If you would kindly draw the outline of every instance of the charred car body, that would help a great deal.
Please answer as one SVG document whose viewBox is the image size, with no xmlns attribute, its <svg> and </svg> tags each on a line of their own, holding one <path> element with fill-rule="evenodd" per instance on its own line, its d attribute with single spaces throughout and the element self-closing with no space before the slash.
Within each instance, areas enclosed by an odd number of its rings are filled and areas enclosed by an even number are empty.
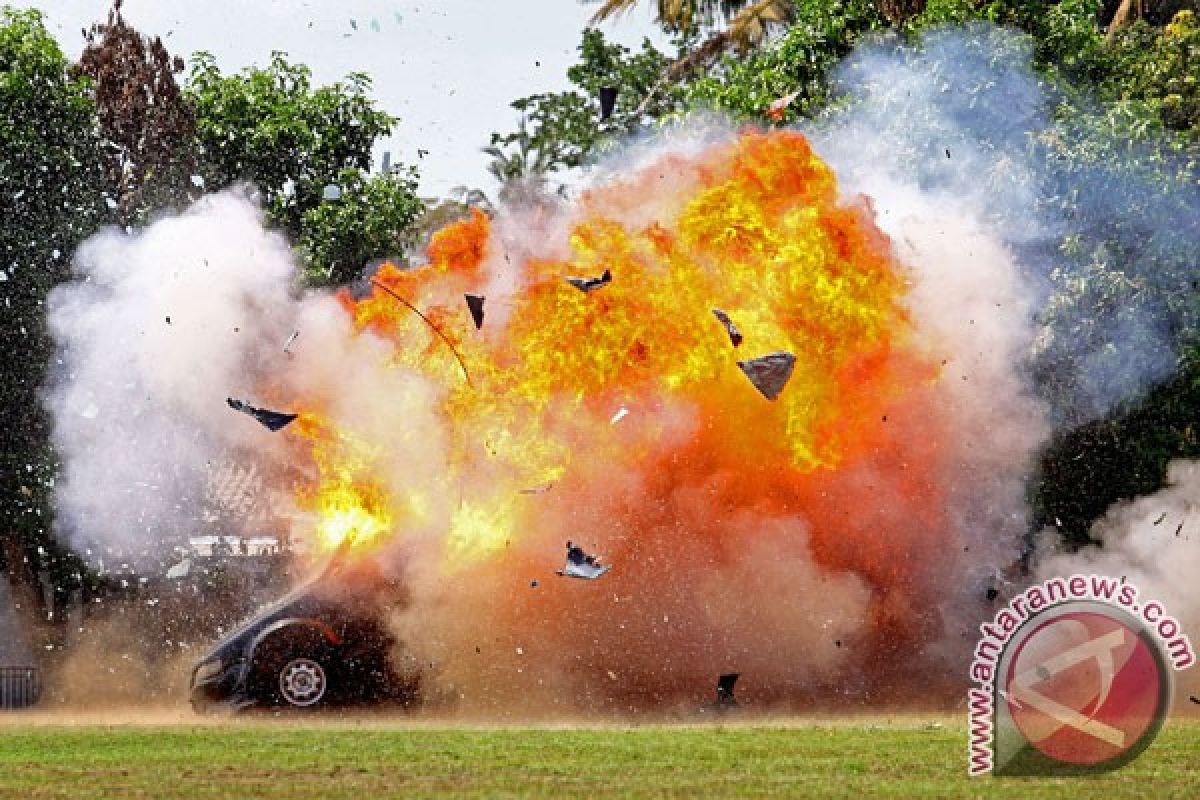
<svg viewBox="0 0 1200 800">
<path fill-rule="evenodd" d="M 274 707 L 312 709 L 335 705 L 390 702 L 408 705 L 417 698 L 417 676 L 400 674 L 392 658 L 398 644 L 386 628 L 385 613 L 403 594 L 365 563 L 336 558 L 320 575 L 254 615 L 209 649 L 191 671 L 191 706 L 200 712 L 221 708 Z"/>
</svg>

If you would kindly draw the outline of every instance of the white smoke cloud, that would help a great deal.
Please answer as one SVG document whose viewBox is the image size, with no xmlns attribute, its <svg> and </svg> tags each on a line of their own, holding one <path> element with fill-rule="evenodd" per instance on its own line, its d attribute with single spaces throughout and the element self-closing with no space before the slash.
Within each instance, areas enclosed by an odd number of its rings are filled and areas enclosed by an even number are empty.
<svg viewBox="0 0 1200 800">
<path fill-rule="evenodd" d="M 1153 494 L 1118 503 L 1093 525 L 1089 535 L 1101 545 L 1069 553 L 1059 551 L 1057 534 L 1052 530 L 1043 531 L 1035 572 L 1038 579 L 1076 574 L 1098 574 L 1122 577 L 1139 589 L 1141 601 L 1158 600 L 1170 615 L 1177 619 L 1195 648 L 1200 640 L 1200 596 L 1195 589 L 1200 565 L 1200 462 L 1179 460 L 1169 464 L 1165 488 Z M 1187 703 L 1187 694 L 1200 694 L 1200 677 L 1192 670 L 1181 674 L 1180 703 Z"/>
<path fill-rule="evenodd" d="M 133 562 L 160 557 L 183 536 L 200 533 L 208 470 L 223 462 L 229 449 L 245 442 L 270 454 L 274 447 L 268 433 L 226 407 L 226 396 L 253 398 L 266 362 L 276 357 L 296 314 L 291 292 L 294 269 L 288 242 L 263 228 L 261 212 L 236 191 L 206 198 L 182 216 L 162 220 L 131 236 L 116 230 L 101 232 L 80 247 L 73 264 L 77 280 L 54 291 L 49 298 L 49 324 L 59 348 L 46 400 L 55 420 L 54 439 L 64 466 L 56 490 L 57 524 L 74 547 L 91 552 L 92 560 L 116 557 Z"/>
</svg>

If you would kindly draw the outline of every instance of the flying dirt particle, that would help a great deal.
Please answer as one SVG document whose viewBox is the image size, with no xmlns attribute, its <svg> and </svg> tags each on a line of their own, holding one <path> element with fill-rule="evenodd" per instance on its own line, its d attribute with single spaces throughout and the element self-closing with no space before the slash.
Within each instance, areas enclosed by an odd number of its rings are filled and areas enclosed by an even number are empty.
<svg viewBox="0 0 1200 800">
<path fill-rule="evenodd" d="M 537 588 L 539 585 L 539 581 L 535 579 L 530 582 L 530 586 L 533 588 Z"/>
<path fill-rule="evenodd" d="M 165 321 L 167 325 L 171 325 L 171 318 L 169 315 L 165 317 Z"/>
<path fill-rule="evenodd" d="M 1175 537 L 1179 537 L 1181 533 L 1183 527 L 1183 523 L 1181 522 L 1178 526 L 1175 532 Z"/>
<path fill-rule="evenodd" d="M 1190 695 L 1189 698 L 1191 702 L 1198 704 L 1200 704 L 1200 698 L 1194 695 Z"/>
<path fill-rule="evenodd" d="M 621 420 L 629 414 L 628 408 L 622 407 L 610 418 L 610 424 L 615 424 Z"/>
<path fill-rule="evenodd" d="M 1162 512 L 1160 515 L 1153 523 L 1154 526 L 1158 526 L 1162 522 L 1163 522 L 1166 516 L 1166 512 Z"/>
<path fill-rule="evenodd" d="M 840 648 L 842 647 L 842 643 L 840 639 L 839 640 L 835 640 L 835 647 Z"/>
</svg>

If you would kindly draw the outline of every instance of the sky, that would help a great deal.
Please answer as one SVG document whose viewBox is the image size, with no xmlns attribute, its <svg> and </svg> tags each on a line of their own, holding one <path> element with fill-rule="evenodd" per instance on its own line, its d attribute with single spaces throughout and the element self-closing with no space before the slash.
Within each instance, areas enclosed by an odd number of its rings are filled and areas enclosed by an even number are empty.
<svg viewBox="0 0 1200 800">
<path fill-rule="evenodd" d="M 355 70 L 371 75 L 378 107 L 401 119 L 392 136 L 377 146 L 377 163 L 386 149 L 394 161 L 417 164 L 421 173 L 421 194 L 440 197 L 456 186 L 480 187 L 491 194 L 496 182 L 485 172 L 489 158 L 480 152 L 492 131 L 514 131 L 518 115 L 507 104 L 521 96 L 567 88 L 566 69 L 576 61 L 576 48 L 595 6 L 575 0 L 285 0 L 126 0 L 123 10 L 126 20 L 144 34 L 161 36 L 170 53 L 186 57 L 199 49 L 213 53 L 223 73 L 268 63 L 274 50 L 311 67 L 316 83 L 330 83 Z M 110 0 L 51 0 L 29 4 L 45 13 L 47 25 L 69 57 L 77 58 L 83 46 L 82 29 L 106 16 Z M 607 37 L 635 47 L 648 34 L 662 47 L 663 39 L 648 8 L 635 10 L 601 26 Z"/>
</svg>

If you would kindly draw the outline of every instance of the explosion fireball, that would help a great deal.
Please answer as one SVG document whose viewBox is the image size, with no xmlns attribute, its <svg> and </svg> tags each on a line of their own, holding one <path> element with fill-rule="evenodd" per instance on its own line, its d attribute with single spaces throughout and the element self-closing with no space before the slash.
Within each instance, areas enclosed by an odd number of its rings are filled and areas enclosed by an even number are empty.
<svg viewBox="0 0 1200 800">
<path fill-rule="evenodd" d="M 670 155 L 627 179 L 587 192 L 569 224 L 566 253 L 515 258 L 481 212 L 434 235 L 425 266 L 408 270 L 384 265 L 369 296 L 339 295 L 358 335 L 384 339 L 380 369 L 403 371 L 432 386 L 437 432 L 405 429 L 405 397 L 396 397 L 396 437 L 435 435 L 445 443 L 441 462 L 409 465 L 457 500 L 449 514 L 434 516 L 435 498 L 387 492 L 376 480 L 388 442 L 366 445 L 310 415 L 296 429 L 311 445 L 321 482 L 300 501 L 317 512 L 314 544 L 327 551 L 348 540 L 375 548 L 399 547 L 414 530 L 439 543 L 436 573 L 479 584 L 533 572 L 570 537 L 586 541 L 615 567 L 608 584 L 614 602 L 632 600 L 633 616 L 587 607 L 595 593 L 549 593 L 537 610 L 504 600 L 511 590 L 499 589 L 486 616 L 508 631 L 528 624 L 545 631 L 586 618 L 596 651 L 575 666 L 598 671 L 604 650 L 624 640 L 676 650 L 681 668 L 698 646 L 718 647 L 730 664 L 775 638 L 786 647 L 790 625 L 809 628 L 822 581 L 855 583 L 873 623 L 862 644 L 877 660 L 936 630 L 927 571 L 946 549 L 947 527 L 940 518 L 938 422 L 927 406 L 940 370 L 921 348 L 903 302 L 908 280 L 865 200 L 840 202 L 833 173 L 798 132 L 747 133 L 691 157 Z M 786 350 L 797 359 L 789 383 L 774 403 L 759 393 L 738 367 L 738 360 Z M 714 582 L 725 595 L 740 581 L 767 581 L 777 608 L 757 608 L 735 600 L 695 607 L 688 594 Z M 672 668 L 647 677 L 620 671 L 637 691 L 664 694 Z M 489 316 L 477 333 L 463 293 L 486 295 Z M 585 293 L 566 279 L 608 271 L 612 283 Z M 723 308 L 743 334 L 737 349 L 711 311 Z M 421 317 L 389 295 L 405 298 L 424 313 Z M 811 665 L 815 654 L 794 653 Z"/>
</svg>

